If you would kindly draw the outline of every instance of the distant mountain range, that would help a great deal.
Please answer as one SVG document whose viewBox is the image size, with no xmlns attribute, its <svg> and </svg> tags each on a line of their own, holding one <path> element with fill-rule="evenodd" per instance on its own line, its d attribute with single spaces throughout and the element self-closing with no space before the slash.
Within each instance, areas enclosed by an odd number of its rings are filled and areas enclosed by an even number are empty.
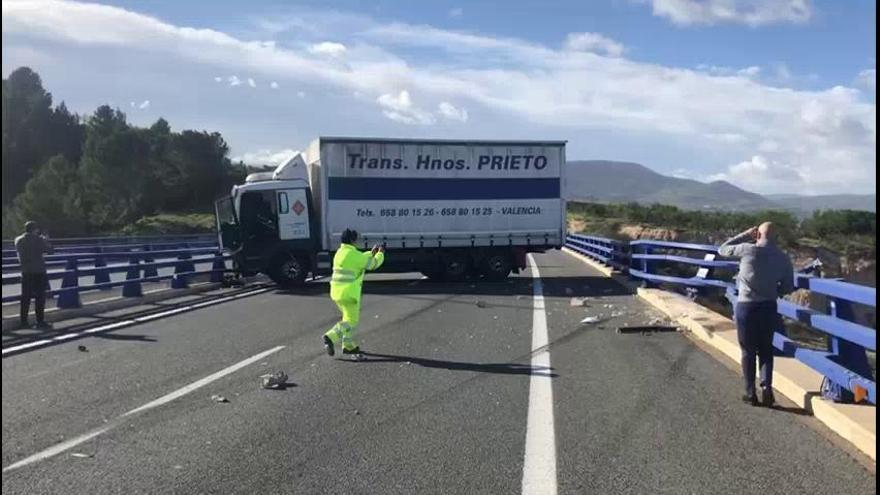
<svg viewBox="0 0 880 495">
<path fill-rule="evenodd" d="M 817 196 L 795 195 L 770 195 L 764 196 L 744 190 L 726 181 L 717 181 L 705 183 L 694 180 L 665 176 L 637 163 L 596 160 L 583 161 L 568 161 L 566 168 L 566 195 L 567 199 L 607 203 L 634 202 L 645 204 L 657 203 L 673 205 L 687 210 L 725 210 L 746 211 L 768 209 L 785 209 L 800 215 L 808 215 L 817 209 L 851 209 L 875 211 L 876 195 L 829 195 Z"/>
</svg>

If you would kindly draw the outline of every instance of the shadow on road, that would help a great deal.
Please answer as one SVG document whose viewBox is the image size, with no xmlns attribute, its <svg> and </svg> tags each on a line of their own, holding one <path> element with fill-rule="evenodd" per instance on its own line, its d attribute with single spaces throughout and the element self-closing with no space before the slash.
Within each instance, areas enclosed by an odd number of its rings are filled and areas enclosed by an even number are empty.
<svg viewBox="0 0 880 495">
<path fill-rule="evenodd" d="M 510 363 L 475 363 L 439 360 L 417 357 L 386 354 L 363 352 L 363 359 L 359 361 L 339 359 L 341 361 L 353 363 L 380 363 L 384 362 L 409 363 L 428 368 L 444 369 L 458 371 L 472 371 L 484 373 L 499 374 L 544 376 L 554 378 L 560 376 L 553 372 L 553 367 L 534 366 L 526 364 Z"/>
<path fill-rule="evenodd" d="M 501 282 L 492 282 L 481 280 L 469 280 L 458 282 L 439 282 L 421 278 L 416 274 L 400 274 L 400 278 L 390 279 L 376 279 L 369 276 L 365 279 L 363 286 L 363 294 L 390 295 L 449 294 L 481 296 L 515 296 L 520 295 L 529 296 L 533 295 L 533 286 L 532 279 L 526 275 L 514 276 Z M 545 297 L 592 297 L 634 295 L 633 290 L 612 279 L 602 276 L 563 276 L 561 277 L 542 277 L 543 293 Z M 329 292 L 329 283 L 325 277 L 296 289 L 277 289 L 275 293 L 299 296 L 312 296 L 325 297 Z"/>
</svg>

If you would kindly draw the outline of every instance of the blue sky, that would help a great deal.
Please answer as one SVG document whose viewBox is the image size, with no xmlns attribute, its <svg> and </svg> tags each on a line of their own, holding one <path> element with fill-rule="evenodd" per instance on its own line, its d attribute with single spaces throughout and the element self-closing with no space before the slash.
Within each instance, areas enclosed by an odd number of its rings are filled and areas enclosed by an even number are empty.
<svg viewBox="0 0 880 495">
<path fill-rule="evenodd" d="M 355 135 L 569 140 L 568 158 L 637 161 L 664 173 L 701 180 L 726 180 L 755 191 L 797 193 L 876 192 L 875 3 L 867 1 L 751 0 L 645 0 L 498 2 L 311 1 L 185 2 L 164 0 L 83 3 L 61 0 L 12 0 L 3 2 L 3 75 L 24 64 L 38 70 L 53 95 L 84 115 L 105 102 L 121 107 L 134 123 L 147 125 L 162 115 L 175 127 L 222 131 L 234 156 L 253 162 L 275 162 L 303 147 L 317 135 Z"/>
</svg>

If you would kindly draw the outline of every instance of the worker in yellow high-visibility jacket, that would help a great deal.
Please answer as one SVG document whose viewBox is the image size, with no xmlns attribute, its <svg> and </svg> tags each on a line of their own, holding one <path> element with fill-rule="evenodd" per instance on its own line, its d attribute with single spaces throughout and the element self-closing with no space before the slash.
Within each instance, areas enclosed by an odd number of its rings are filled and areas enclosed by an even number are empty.
<svg viewBox="0 0 880 495">
<path fill-rule="evenodd" d="M 357 232 L 346 228 L 342 235 L 342 243 L 335 255 L 333 261 L 333 271 L 330 286 L 331 299 L 335 302 L 342 314 L 342 320 L 323 335 L 323 342 L 327 353 L 332 357 L 335 353 L 335 346 L 342 340 L 343 354 L 351 354 L 359 356 L 361 351 L 353 336 L 353 332 L 359 321 L 362 285 L 365 272 L 378 269 L 384 261 L 384 249 L 376 245 L 370 252 L 361 252 L 354 245 L 358 237 Z"/>
</svg>

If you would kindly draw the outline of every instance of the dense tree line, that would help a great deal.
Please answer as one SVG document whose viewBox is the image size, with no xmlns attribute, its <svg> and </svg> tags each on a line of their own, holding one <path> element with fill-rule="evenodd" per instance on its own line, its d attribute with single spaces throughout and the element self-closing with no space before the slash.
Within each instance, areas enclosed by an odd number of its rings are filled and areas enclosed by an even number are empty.
<svg viewBox="0 0 880 495">
<path fill-rule="evenodd" d="M 55 236 L 82 235 L 117 231 L 143 217 L 165 212 L 208 212 L 216 197 L 229 191 L 232 184 L 242 182 L 248 170 L 242 163 L 233 164 L 228 157 L 229 147 L 220 134 L 189 130 L 173 132 L 168 122 L 161 118 L 147 129 L 129 125 L 123 112 L 105 105 L 83 118 L 69 112 L 63 103 L 53 107 L 52 95 L 43 88 L 39 75 L 27 68 L 19 68 L 2 81 L 2 194 L 4 239 L 19 231 L 24 221 L 30 219 L 36 220 Z"/>
</svg>

